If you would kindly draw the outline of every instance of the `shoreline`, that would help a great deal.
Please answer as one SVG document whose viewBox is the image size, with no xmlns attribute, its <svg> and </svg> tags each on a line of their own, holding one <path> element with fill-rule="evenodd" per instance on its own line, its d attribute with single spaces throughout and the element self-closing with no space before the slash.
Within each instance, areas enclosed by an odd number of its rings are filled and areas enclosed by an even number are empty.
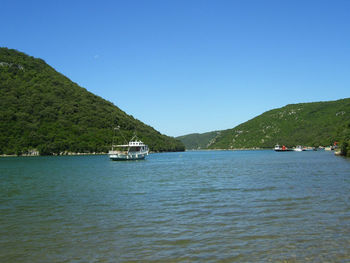
<svg viewBox="0 0 350 263">
<path fill-rule="evenodd" d="M 262 150 L 269 150 L 274 148 L 234 148 L 232 149 L 189 149 L 184 151 L 245 151 Z"/>
<path fill-rule="evenodd" d="M 47 155 L 31 154 L 15 155 L 17 154 L 9 155 L 4 154 L 0 155 L 0 158 L 17 157 L 33 157 L 52 156 L 78 156 L 97 155 L 107 155 L 109 154 L 105 152 L 97 153 L 77 153 L 67 152 L 69 153 L 55 154 Z M 264 148 L 266 149 L 260 148 L 243 148 L 241 149 L 193 149 L 182 151 L 178 151 L 181 152 L 200 151 L 244 151 L 263 150 L 269 150 L 269 148 Z M 160 153 L 170 153 L 174 151 L 155 152 L 151 151 L 153 152 L 149 152 L 149 154 Z"/>
<path fill-rule="evenodd" d="M 65 154 L 55 154 L 47 155 L 31 154 L 15 155 L 17 154 L 9 155 L 5 155 L 7 154 L 0 155 L 0 159 L 2 157 L 31 157 L 54 156 L 76 156 L 93 155 L 106 155 L 109 153 L 69 153 Z"/>
<path fill-rule="evenodd" d="M 64 152 L 66 153 L 57 154 L 45 155 L 41 155 L 37 153 L 33 154 L 28 154 L 18 155 L 14 154 L 12 155 L 8 155 L 4 154 L 0 155 L 0 158 L 17 157 L 34 157 L 53 156 L 79 156 L 98 155 L 108 155 L 108 152 L 102 152 L 86 153 L 82 153 Z M 150 151 L 149 154 L 160 153 L 165 153 L 167 152 L 170 153 L 175 151 L 170 151 L 156 152 Z M 180 152 L 185 152 L 183 151 L 177 151 Z"/>
</svg>

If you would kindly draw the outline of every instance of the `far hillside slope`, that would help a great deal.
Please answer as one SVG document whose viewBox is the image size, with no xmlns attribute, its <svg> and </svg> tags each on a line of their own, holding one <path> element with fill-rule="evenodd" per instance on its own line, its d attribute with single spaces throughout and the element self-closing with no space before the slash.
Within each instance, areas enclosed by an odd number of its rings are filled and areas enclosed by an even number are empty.
<svg viewBox="0 0 350 263">
<path fill-rule="evenodd" d="M 207 149 L 213 139 L 217 137 L 220 133 L 220 131 L 214 131 L 212 132 L 203 133 L 201 134 L 197 133 L 176 137 L 176 139 L 180 140 L 185 146 L 187 150 L 200 149 Z"/>
<path fill-rule="evenodd" d="M 340 140 L 339 131 L 343 127 L 344 123 L 350 123 L 350 99 L 342 99 L 342 100 L 322 102 L 292 104 L 281 108 L 268 111 L 232 129 L 226 130 L 221 133 L 210 146 L 210 148 L 251 148 L 255 147 L 264 148 L 270 148 L 277 143 L 289 146 L 302 145 L 316 146 L 323 145 L 330 145 L 335 141 Z"/>
<path fill-rule="evenodd" d="M 284 107 L 268 111 L 254 118 L 231 129 L 215 132 L 216 136 L 210 138 L 200 134 L 195 135 L 187 135 L 179 137 L 186 147 L 197 148 L 199 145 L 198 141 L 200 141 L 200 145 L 206 145 L 210 149 L 226 149 L 249 148 L 271 148 L 278 143 L 288 146 L 305 145 L 311 146 L 330 145 L 335 141 L 341 141 L 348 135 L 344 135 L 348 129 L 344 129 L 350 124 L 350 98 L 333 101 L 292 104 Z"/>
</svg>

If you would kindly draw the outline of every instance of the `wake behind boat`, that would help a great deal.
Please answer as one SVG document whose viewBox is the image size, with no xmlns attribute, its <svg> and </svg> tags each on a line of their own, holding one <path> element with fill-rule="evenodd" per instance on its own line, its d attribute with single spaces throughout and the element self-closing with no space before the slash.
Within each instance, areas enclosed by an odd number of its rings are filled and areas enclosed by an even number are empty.
<svg viewBox="0 0 350 263">
<path fill-rule="evenodd" d="M 142 141 L 138 140 L 136 136 L 134 136 L 128 144 L 122 145 L 112 145 L 112 149 L 109 152 L 109 158 L 114 161 L 131 160 L 140 160 L 145 159 L 145 156 L 148 155 L 149 150 L 147 145 L 145 145 Z"/>
</svg>

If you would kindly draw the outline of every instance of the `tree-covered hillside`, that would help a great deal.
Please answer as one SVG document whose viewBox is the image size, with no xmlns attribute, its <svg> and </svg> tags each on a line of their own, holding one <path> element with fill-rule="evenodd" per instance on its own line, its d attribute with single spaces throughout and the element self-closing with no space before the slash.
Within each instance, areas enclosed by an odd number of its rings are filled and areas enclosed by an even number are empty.
<svg viewBox="0 0 350 263">
<path fill-rule="evenodd" d="M 346 122 L 342 127 L 340 127 L 339 131 L 340 145 L 339 143 L 341 150 L 341 155 L 343 155 L 349 157 L 350 157 L 350 122 Z"/>
<path fill-rule="evenodd" d="M 331 145 L 335 141 L 341 140 L 339 133 L 339 128 L 350 121 L 350 99 L 343 99 L 343 100 L 323 102 L 293 104 L 266 112 L 257 117 L 234 128 L 222 132 L 210 146 L 210 148 L 249 148 L 253 147 L 268 148 L 272 147 L 277 143 L 289 146 L 302 145 L 316 146 L 323 145 Z"/>
<path fill-rule="evenodd" d="M 220 131 L 215 131 L 211 132 L 203 133 L 201 134 L 197 133 L 176 137 L 176 139 L 180 140 L 185 146 L 188 150 L 193 149 L 197 150 L 198 149 L 207 149 L 210 144 L 214 138 L 216 138 L 220 133 Z"/>
<path fill-rule="evenodd" d="M 111 103 L 89 92 L 53 69 L 42 60 L 27 55 L 18 51 L 0 47 L 0 154 L 16 154 L 24 153 L 31 149 L 36 149 L 42 154 L 48 154 L 66 152 L 106 152 L 110 147 L 114 131 L 113 127 L 119 126 L 124 137 L 130 139 L 135 131 L 140 139 L 150 146 L 151 151 L 184 151 L 184 145 L 176 139 L 161 134 L 149 126 L 130 116 Z M 116 143 L 124 143 L 122 136 L 117 134 Z"/>
<path fill-rule="evenodd" d="M 342 100 L 323 102 L 292 104 L 281 108 L 268 111 L 246 122 L 235 127 L 235 128 L 222 131 L 214 138 L 206 142 L 210 149 L 261 148 L 271 148 L 277 143 L 289 146 L 304 145 L 311 146 L 330 145 L 337 141 L 342 141 L 347 136 L 349 137 L 347 126 L 350 124 L 350 99 L 342 99 Z M 180 139 L 187 145 L 186 136 L 184 136 Z"/>
</svg>

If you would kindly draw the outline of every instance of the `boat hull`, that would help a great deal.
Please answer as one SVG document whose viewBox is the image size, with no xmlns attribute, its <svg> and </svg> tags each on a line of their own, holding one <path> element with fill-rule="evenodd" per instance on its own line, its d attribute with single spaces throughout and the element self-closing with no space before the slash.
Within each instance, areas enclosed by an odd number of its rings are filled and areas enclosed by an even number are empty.
<svg viewBox="0 0 350 263">
<path fill-rule="evenodd" d="M 120 154 L 112 154 L 108 157 L 113 161 L 122 161 L 137 160 L 141 160 L 145 159 L 146 154 L 130 154 L 126 155 Z"/>
</svg>

